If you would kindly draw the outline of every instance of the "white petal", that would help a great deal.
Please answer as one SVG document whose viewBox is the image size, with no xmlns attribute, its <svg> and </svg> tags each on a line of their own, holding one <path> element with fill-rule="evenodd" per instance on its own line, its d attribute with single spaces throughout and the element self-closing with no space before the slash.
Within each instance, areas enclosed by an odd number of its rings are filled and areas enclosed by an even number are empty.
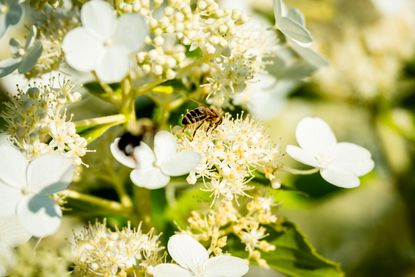
<svg viewBox="0 0 415 277">
<path fill-rule="evenodd" d="M 125 166 L 130 168 L 134 168 L 136 167 L 136 163 L 134 159 L 132 157 L 128 156 L 122 151 L 119 149 L 118 145 L 120 138 L 116 138 L 112 144 L 110 145 L 110 149 L 113 156 L 116 160 Z"/>
<path fill-rule="evenodd" d="M 69 32 L 65 37 L 62 44 L 62 48 L 65 53 L 66 62 L 72 67 L 77 70 L 85 72 L 92 71 L 95 67 L 98 60 L 103 54 L 104 50 L 103 42 L 96 38 L 90 33 L 82 27 L 79 27 Z"/>
<path fill-rule="evenodd" d="M 0 217 L 0 236 L 1 240 L 0 242 L 0 246 L 14 247 L 18 245 L 23 244 L 31 238 L 31 234 L 26 231 L 16 216 L 10 217 Z"/>
<path fill-rule="evenodd" d="M 187 270 L 175 264 L 160 264 L 156 266 L 155 266 L 152 272 L 152 274 L 156 277 L 170 277 L 174 276 L 181 277 L 192 277 L 193 275 Z"/>
<path fill-rule="evenodd" d="M 197 267 L 206 263 L 209 259 L 208 254 L 205 248 L 195 239 L 191 236 L 186 234 L 177 234 L 170 237 L 167 247 L 170 255 L 179 265 L 187 269 L 191 270 Z"/>
<path fill-rule="evenodd" d="M 27 174 L 27 182 L 28 186 L 32 192 L 36 193 L 40 192 L 44 194 L 51 194 L 62 190 L 66 188 L 73 179 L 74 170 L 73 165 L 71 160 L 64 156 L 59 154 L 47 154 L 38 157 L 31 162 L 28 167 Z"/>
<path fill-rule="evenodd" d="M 283 33 L 288 37 L 296 41 L 307 44 L 311 44 L 312 40 L 310 32 L 304 27 L 290 18 L 289 18 L 284 17 L 279 20 L 278 25 L 282 33 Z"/>
<path fill-rule="evenodd" d="M 22 61 L 22 58 L 18 57 L 20 58 L 13 58 L 0 61 L 0 78 L 6 77 L 8 75 L 15 71 L 20 65 Z"/>
<path fill-rule="evenodd" d="M 177 140 L 175 136 L 170 133 L 166 131 L 159 131 L 156 135 L 154 141 L 154 150 L 157 160 L 157 162 L 161 164 L 162 163 L 169 160 L 172 157 L 176 154 L 177 144 Z"/>
<path fill-rule="evenodd" d="M 89 31 L 94 32 L 95 35 L 105 39 L 110 37 L 113 33 L 115 29 L 116 25 L 116 18 L 115 13 L 112 7 L 109 3 L 99 0 L 90 1 L 82 6 L 81 15 L 81 19 L 84 27 Z"/>
<path fill-rule="evenodd" d="M 17 204 L 21 201 L 23 197 L 20 191 L 20 189 L 6 185 L 0 181 L 0 216 L 12 216 L 16 214 Z"/>
<path fill-rule="evenodd" d="M 366 174 L 372 170 L 374 166 L 374 162 L 371 158 L 371 153 L 366 149 L 358 145 L 351 143 L 338 143 L 333 149 L 333 154 L 335 158 L 327 167 L 335 170 L 349 172 L 357 176 L 361 176 Z"/>
<path fill-rule="evenodd" d="M 117 46 L 107 47 L 105 51 L 102 56 L 99 60 L 97 64 L 95 69 L 98 76 L 101 80 L 107 83 L 113 83 L 121 81 L 128 73 L 129 65 L 128 52 L 126 48 Z"/>
<path fill-rule="evenodd" d="M 131 172 L 130 177 L 132 181 L 135 185 L 149 189 L 158 189 L 163 187 L 167 185 L 170 180 L 170 177 L 163 174 L 160 169 L 156 168 L 152 168 L 140 169 L 136 169 Z"/>
<path fill-rule="evenodd" d="M 301 120 L 298 124 L 296 130 L 296 136 L 298 144 L 305 150 L 309 152 L 318 154 L 323 152 L 329 147 L 336 144 L 336 138 L 330 127 L 326 122 L 319 118 L 315 117 L 306 117 Z"/>
<path fill-rule="evenodd" d="M 129 53 L 137 50 L 143 46 L 145 38 L 147 34 L 147 30 L 146 25 L 144 19 L 141 15 L 137 14 L 123 14 L 118 20 L 116 29 L 111 40 L 116 44 L 127 48 Z"/>
<path fill-rule="evenodd" d="M 313 49 L 306 45 L 301 45 L 301 43 L 299 43 L 293 40 L 289 40 L 290 43 L 293 49 L 310 64 L 317 68 L 328 65 L 328 62 L 321 56 L 313 50 Z"/>
<path fill-rule="evenodd" d="M 154 165 L 155 159 L 154 153 L 152 150 L 146 143 L 142 142 L 141 142 L 139 146 L 134 149 L 134 156 L 137 162 L 138 169 L 142 169 L 153 168 L 153 163 Z"/>
<path fill-rule="evenodd" d="M 349 172 L 339 171 L 338 171 L 331 169 L 322 169 L 320 172 L 321 176 L 328 182 L 336 186 L 346 188 L 353 188 L 359 186 L 360 182 L 359 178 L 355 175 Z"/>
<path fill-rule="evenodd" d="M 294 159 L 302 163 L 310 166 L 317 167 L 319 166 L 319 164 L 312 154 L 296 146 L 290 145 L 289 144 L 286 148 L 286 151 L 289 156 L 290 156 Z"/>
<path fill-rule="evenodd" d="M 36 195 L 33 197 L 24 199 L 19 205 L 17 215 L 20 221 L 24 228 L 34 236 L 39 237 L 44 237 L 52 234 L 56 232 L 60 225 L 61 220 L 62 216 L 62 212 L 59 206 L 54 203 L 54 201 L 47 196 L 43 195 Z"/>
<path fill-rule="evenodd" d="M 243 260 L 243 259 L 231 256 L 222 255 L 220 256 L 210 258 L 206 265 L 207 270 L 206 271 L 205 277 L 219 277 L 217 276 L 226 277 L 240 277 L 244 275 L 248 272 L 249 268 L 246 261 Z"/>
<path fill-rule="evenodd" d="M 5 136 L 0 136 L 0 181 L 2 181 L 6 184 L 12 186 L 16 188 L 23 188 L 26 184 L 26 169 L 28 164 L 27 160 L 22 153 L 11 144 Z"/>
<path fill-rule="evenodd" d="M 273 3 L 274 16 L 277 23 L 282 18 L 283 14 L 283 5 L 282 0 L 274 0 Z"/>
<path fill-rule="evenodd" d="M 9 270 L 15 265 L 16 261 L 16 256 L 13 250 L 14 249 L 12 249 L 8 247 L 0 247 L 0 276 L 8 276 Z"/>
<path fill-rule="evenodd" d="M 287 18 L 289 18 L 294 21 L 303 26 L 305 26 L 305 18 L 301 11 L 295 8 L 291 8 L 287 13 Z"/>
<path fill-rule="evenodd" d="M 201 155 L 195 152 L 179 152 L 172 157 L 167 161 L 160 165 L 163 172 L 167 175 L 172 176 L 180 176 L 188 173 L 196 168 L 199 164 L 201 159 Z"/>
</svg>

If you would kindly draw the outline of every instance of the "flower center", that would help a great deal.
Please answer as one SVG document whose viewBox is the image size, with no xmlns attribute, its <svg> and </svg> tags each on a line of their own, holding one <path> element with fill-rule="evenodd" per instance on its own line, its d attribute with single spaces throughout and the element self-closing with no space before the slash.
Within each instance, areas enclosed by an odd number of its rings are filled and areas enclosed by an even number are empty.
<svg viewBox="0 0 415 277">
<path fill-rule="evenodd" d="M 153 162 L 153 166 L 159 168 L 161 167 L 161 163 L 156 160 L 156 161 Z"/>
<path fill-rule="evenodd" d="M 5 14 L 9 12 L 9 6 L 5 4 L 0 4 L 0 12 L 1 14 Z"/>
<path fill-rule="evenodd" d="M 196 265 L 194 268 L 193 267 L 191 271 L 192 271 L 193 276 L 198 277 L 204 277 L 206 272 L 206 268 L 205 265 L 201 264 Z"/>
<path fill-rule="evenodd" d="M 110 39 L 108 39 L 103 42 L 104 47 L 111 47 L 113 45 L 113 41 Z"/>
<path fill-rule="evenodd" d="M 28 187 L 24 187 L 21 189 L 21 193 L 26 196 L 31 195 L 32 193 L 32 192 Z"/>
<path fill-rule="evenodd" d="M 17 53 L 19 53 L 17 54 L 21 57 L 25 55 L 26 54 L 26 50 L 24 48 L 20 48 Z"/>
</svg>

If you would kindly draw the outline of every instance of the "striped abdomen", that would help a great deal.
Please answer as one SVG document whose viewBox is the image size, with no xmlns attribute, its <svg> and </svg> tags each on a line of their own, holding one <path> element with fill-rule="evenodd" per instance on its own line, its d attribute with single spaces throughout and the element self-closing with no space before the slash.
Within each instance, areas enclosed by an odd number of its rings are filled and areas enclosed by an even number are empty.
<svg viewBox="0 0 415 277">
<path fill-rule="evenodd" d="M 204 120 L 210 117 L 206 110 L 208 108 L 204 107 L 199 107 L 186 113 L 182 120 L 182 124 L 184 125 L 188 125 L 196 123 Z"/>
</svg>

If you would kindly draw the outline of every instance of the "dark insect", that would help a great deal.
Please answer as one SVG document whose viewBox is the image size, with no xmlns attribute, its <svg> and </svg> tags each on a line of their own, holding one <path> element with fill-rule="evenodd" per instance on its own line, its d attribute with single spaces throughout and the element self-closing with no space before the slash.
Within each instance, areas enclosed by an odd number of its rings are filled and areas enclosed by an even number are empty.
<svg viewBox="0 0 415 277">
<path fill-rule="evenodd" d="M 206 122 L 208 123 L 207 133 L 214 130 L 218 126 L 221 124 L 223 119 L 221 111 L 220 111 L 215 108 L 210 108 L 205 106 L 201 106 L 187 112 L 184 116 L 182 120 L 182 124 L 186 127 L 193 125 L 197 125 L 193 133 L 193 137 L 199 128 Z"/>
<path fill-rule="evenodd" d="M 118 142 L 118 148 L 126 154 L 124 155 L 130 156 L 132 155 L 135 147 L 139 146 L 139 145 L 143 139 L 143 134 L 137 135 L 135 135 L 129 132 L 126 132 L 121 136 L 119 141 Z"/>
</svg>

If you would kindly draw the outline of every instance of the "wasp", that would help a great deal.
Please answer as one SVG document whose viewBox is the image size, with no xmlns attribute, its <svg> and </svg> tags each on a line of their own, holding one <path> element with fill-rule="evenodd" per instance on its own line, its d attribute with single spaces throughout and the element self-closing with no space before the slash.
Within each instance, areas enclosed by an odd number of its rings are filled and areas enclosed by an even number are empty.
<svg viewBox="0 0 415 277">
<path fill-rule="evenodd" d="M 212 107 L 211 108 L 204 106 L 200 106 L 196 108 L 187 112 L 184 116 L 182 120 L 182 124 L 186 127 L 192 125 L 197 125 L 193 133 L 193 138 L 196 133 L 198 129 L 206 123 L 208 124 L 207 133 L 214 130 L 218 126 L 221 124 L 223 119 L 222 112 Z"/>
</svg>

